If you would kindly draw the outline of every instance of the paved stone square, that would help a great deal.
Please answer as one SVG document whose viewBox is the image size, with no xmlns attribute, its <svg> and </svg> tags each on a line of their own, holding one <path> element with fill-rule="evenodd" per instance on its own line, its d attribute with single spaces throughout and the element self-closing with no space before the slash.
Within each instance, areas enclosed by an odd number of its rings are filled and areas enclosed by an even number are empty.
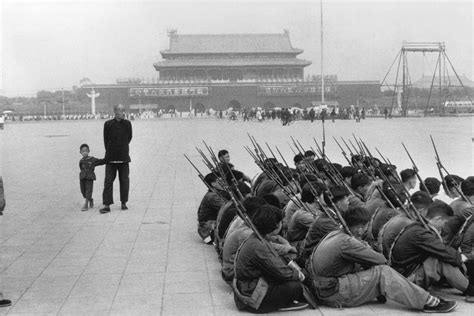
<svg viewBox="0 0 474 316">
<path fill-rule="evenodd" d="M 249 123 L 203 119 L 133 121 L 134 135 L 131 145 L 131 182 L 129 211 L 120 211 L 117 179 L 114 188 L 115 203 L 110 214 L 99 214 L 104 175 L 103 166 L 96 167 L 97 179 L 94 190 L 95 208 L 81 213 L 82 200 L 78 180 L 79 144 L 87 142 L 93 156 L 101 158 L 104 153 L 102 138 L 103 121 L 27 123 L 7 124 L 0 134 L 3 178 L 5 183 L 7 206 L 0 224 L 0 288 L 13 303 L 12 307 L 0 309 L 0 314 L 21 315 L 224 315 L 243 314 L 236 310 L 230 288 L 220 279 L 219 266 L 213 247 L 202 244 L 196 232 L 196 211 L 205 189 L 192 167 L 182 158 L 185 152 L 206 172 L 194 147 L 201 146 L 204 138 L 214 150 L 228 148 L 235 166 L 252 176 L 259 171 L 241 145 L 248 145 L 247 132 L 261 141 L 278 146 L 291 162 L 290 135 L 300 139 L 303 145 L 314 146 L 312 138 L 321 139 L 321 123 L 297 122 L 286 128 L 277 122 Z M 358 125 L 354 122 L 327 123 L 328 154 L 335 161 L 343 162 L 343 158 L 331 140 L 332 135 L 350 137 L 352 131 L 392 157 L 393 162 L 405 168 L 410 166 L 399 144 L 403 139 L 417 161 L 424 176 L 437 175 L 428 136 L 433 133 L 451 170 L 462 175 L 472 174 L 472 119 L 460 119 L 440 130 L 439 124 L 426 121 L 385 121 L 381 119 L 368 120 Z M 352 309 L 333 309 L 324 307 L 291 313 L 301 315 L 397 315 L 411 313 L 390 303 L 383 305 L 375 303 Z M 474 309 L 453 291 L 442 293 L 459 301 L 455 315 L 474 314 Z"/>
</svg>

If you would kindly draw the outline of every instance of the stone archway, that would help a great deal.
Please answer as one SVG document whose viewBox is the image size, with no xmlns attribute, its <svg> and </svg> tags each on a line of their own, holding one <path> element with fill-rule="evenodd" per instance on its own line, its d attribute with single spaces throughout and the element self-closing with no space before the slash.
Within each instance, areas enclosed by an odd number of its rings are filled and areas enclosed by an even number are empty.
<svg viewBox="0 0 474 316">
<path fill-rule="evenodd" d="M 240 102 L 236 100 L 231 100 L 229 103 L 229 107 L 232 107 L 234 111 L 235 110 L 241 110 L 242 106 Z"/>
<path fill-rule="evenodd" d="M 199 102 L 200 103 L 198 103 L 194 105 L 194 110 L 195 108 L 196 113 L 203 113 L 205 112 L 205 108 L 204 104 L 203 104 Z"/>
</svg>

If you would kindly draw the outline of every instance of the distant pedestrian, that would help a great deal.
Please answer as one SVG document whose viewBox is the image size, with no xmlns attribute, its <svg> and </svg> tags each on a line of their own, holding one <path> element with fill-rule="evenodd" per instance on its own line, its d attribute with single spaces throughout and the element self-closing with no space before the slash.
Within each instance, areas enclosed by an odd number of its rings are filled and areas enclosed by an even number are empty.
<svg viewBox="0 0 474 316">
<path fill-rule="evenodd" d="M 4 115 L 0 115 L 0 130 L 3 130 L 4 128 L 5 119 Z"/>
<path fill-rule="evenodd" d="M 356 122 L 359 123 L 360 123 L 360 115 L 359 108 L 356 108 L 354 117 L 355 117 Z"/>
<path fill-rule="evenodd" d="M 0 177 L 0 216 L 2 216 L 6 205 L 5 197 L 4 192 L 3 180 L 1 176 Z M 0 307 L 6 307 L 11 306 L 12 303 L 11 300 L 5 299 L 3 297 L 3 292 L 0 292 Z"/>
<path fill-rule="evenodd" d="M 336 116 L 335 108 L 333 108 L 330 114 L 331 119 L 334 124 Z"/>
<path fill-rule="evenodd" d="M 128 210 L 127 204 L 129 193 L 129 164 L 131 160 L 129 154 L 129 144 L 132 138 L 132 126 L 130 122 L 124 118 L 124 106 L 120 104 L 114 107 L 115 118 L 105 122 L 104 127 L 104 143 L 106 152 L 105 155 L 106 166 L 103 195 L 103 202 L 104 206 L 100 211 L 101 214 L 110 212 L 110 205 L 113 204 L 113 183 L 115 179 L 117 171 L 119 176 L 120 190 L 121 210 Z"/>
<path fill-rule="evenodd" d="M 90 150 L 88 144 L 82 144 L 80 147 L 80 153 L 82 157 L 79 163 L 80 173 L 80 187 L 82 195 L 85 199 L 85 203 L 81 211 L 86 211 L 94 206 L 92 195 L 93 191 L 93 183 L 96 179 L 96 176 L 94 170 L 96 166 L 105 164 L 105 160 L 89 156 Z"/>
<path fill-rule="evenodd" d="M 325 123 L 325 120 L 327 116 L 327 110 L 325 109 L 324 108 L 321 112 L 320 116 L 321 116 L 322 123 Z"/>
<path fill-rule="evenodd" d="M 315 116 L 315 112 L 314 108 L 311 108 L 309 112 L 309 117 L 311 121 L 311 123 L 313 123 Z"/>
</svg>

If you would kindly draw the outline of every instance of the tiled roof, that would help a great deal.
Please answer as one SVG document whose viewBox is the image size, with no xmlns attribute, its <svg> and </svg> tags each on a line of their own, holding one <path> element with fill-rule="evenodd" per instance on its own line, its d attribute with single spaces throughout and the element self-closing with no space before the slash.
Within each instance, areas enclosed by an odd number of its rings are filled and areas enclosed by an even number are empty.
<svg viewBox="0 0 474 316">
<path fill-rule="evenodd" d="M 182 35 L 175 33 L 170 34 L 170 46 L 168 50 L 161 51 L 162 55 L 173 54 L 230 53 L 293 53 L 298 54 L 304 51 L 292 47 L 289 36 L 289 34 L 286 30 L 284 33 L 278 34 L 204 34 Z"/>
<path fill-rule="evenodd" d="M 251 66 L 307 66 L 311 64 L 310 61 L 293 58 L 255 58 L 250 59 L 174 59 L 158 62 L 154 64 L 155 69 L 174 67 L 217 67 L 221 66 L 228 67 Z"/>
</svg>

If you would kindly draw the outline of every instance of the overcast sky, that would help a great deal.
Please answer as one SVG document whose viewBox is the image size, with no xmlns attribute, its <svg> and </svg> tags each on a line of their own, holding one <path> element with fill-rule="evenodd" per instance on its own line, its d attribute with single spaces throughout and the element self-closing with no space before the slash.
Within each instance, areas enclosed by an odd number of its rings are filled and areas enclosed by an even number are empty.
<svg viewBox="0 0 474 316">
<path fill-rule="evenodd" d="M 37 90 L 69 89 L 85 76 L 97 83 L 112 83 L 119 77 L 154 77 L 158 75 L 151 64 L 161 59 L 159 51 L 169 48 L 167 29 L 176 28 L 179 34 L 220 33 L 283 33 L 283 29 L 289 29 L 293 46 L 305 50 L 299 57 L 314 62 L 306 69 L 305 74 L 320 74 L 320 1 L 254 1 L 250 2 L 222 1 L 165 2 L 161 1 L 34 1 L 2 0 L 0 4 L 1 51 L 0 62 L 0 93 L 10 96 L 35 94 Z M 459 73 L 473 79 L 473 5 L 471 1 L 325 1 L 324 5 L 324 66 L 326 74 L 336 74 L 340 80 L 382 80 L 401 47 L 403 41 L 446 41 L 447 53 Z M 411 75 L 414 81 L 423 74 L 430 75 L 434 68 L 433 57 L 418 55 L 409 60 Z"/>
</svg>

